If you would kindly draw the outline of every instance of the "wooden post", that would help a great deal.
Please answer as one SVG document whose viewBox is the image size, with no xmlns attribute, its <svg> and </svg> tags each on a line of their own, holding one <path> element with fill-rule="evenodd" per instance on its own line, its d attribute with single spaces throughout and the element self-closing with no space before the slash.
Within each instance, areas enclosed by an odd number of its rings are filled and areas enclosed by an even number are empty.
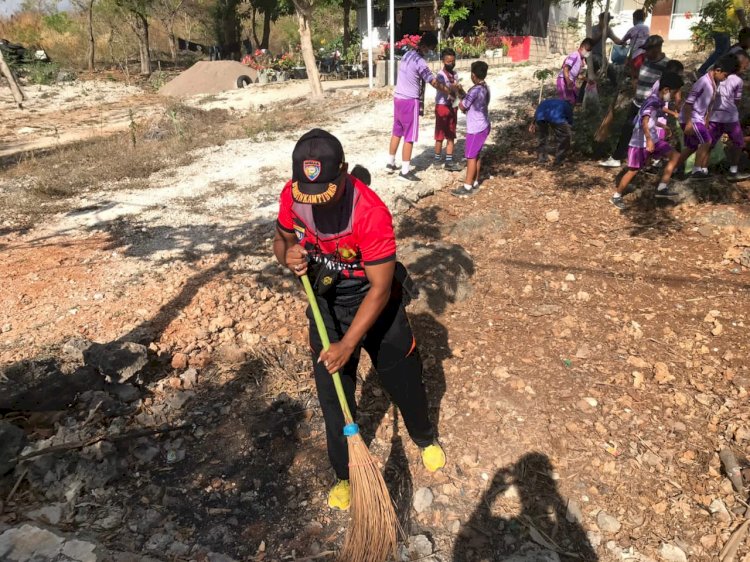
<svg viewBox="0 0 750 562">
<path fill-rule="evenodd" d="M 5 77 L 9 84 L 11 91 L 19 109 L 23 109 L 23 102 L 26 98 L 18 83 L 14 74 L 5 61 L 1 50 L 0 53 L 0 73 Z"/>
</svg>

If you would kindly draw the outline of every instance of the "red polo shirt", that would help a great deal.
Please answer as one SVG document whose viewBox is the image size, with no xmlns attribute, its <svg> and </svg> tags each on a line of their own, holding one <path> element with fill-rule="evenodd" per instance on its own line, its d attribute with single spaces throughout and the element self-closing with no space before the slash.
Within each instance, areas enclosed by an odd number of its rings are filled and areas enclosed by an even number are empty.
<svg viewBox="0 0 750 562">
<path fill-rule="evenodd" d="M 385 263 L 396 259 L 396 246 L 391 214 L 377 194 L 356 178 L 349 176 L 345 186 L 346 191 L 341 199 L 335 206 L 322 208 L 317 206 L 297 203 L 293 200 L 290 180 L 282 190 L 277 225 L 283 231 L 295 234 L 299 242 L 308 252 L 312 262 L 340 272 L 340 280 L 335 289 L 335 295 L 346 300 L 355 295 L 365 296 L 369 286 L 363 266 Z"/>
</svg>

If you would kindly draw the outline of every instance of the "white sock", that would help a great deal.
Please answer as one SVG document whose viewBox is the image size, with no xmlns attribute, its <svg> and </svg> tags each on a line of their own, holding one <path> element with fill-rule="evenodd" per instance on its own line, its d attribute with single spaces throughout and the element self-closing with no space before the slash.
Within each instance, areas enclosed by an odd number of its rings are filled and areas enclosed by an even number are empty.
<svg viewBox="0 0 750 562">
<path fill-rule="evenodd" d="M 403 174 L 407 174 L 410 170 L 410 161 L 402 161 L 402 168 L 401 173 Z"/>
<path fill-rule="evenodd" d="M 472 190 L 473 188 L 471 184 L 466 184 L 465 182 L 464 187 L 464 189 L 468 191 Z"/>
<path fill-rule="evenodd" d="M 660 182 L 657 188 L 657 190 L 666 190 L 668 186 L 667 183 L 661 182 Z"/>
<path fill-rule="evenodd" d="M 478 180 L 475 180 L 473 184 L 473 187 L 477 187 L 479 184 Z"/>
<path fill-rule="evenodd" d="M 387 163 L 392 166 L 396 165 L 395 164 L 395 155 L 391 155 L 389 154 Z"/>
<path fill-rule="evenodd" d="M 730 166 L 730 173 L 733 174 L 737 174 L 738 172 L 738 166 L 734 165 L 735 166 Z"/>
<path fill-rule="evenodd" d="M 613 196 L 614 199 L 617 199 L 622 197 L 621 193 L 615 192 Z"/>
</svg>

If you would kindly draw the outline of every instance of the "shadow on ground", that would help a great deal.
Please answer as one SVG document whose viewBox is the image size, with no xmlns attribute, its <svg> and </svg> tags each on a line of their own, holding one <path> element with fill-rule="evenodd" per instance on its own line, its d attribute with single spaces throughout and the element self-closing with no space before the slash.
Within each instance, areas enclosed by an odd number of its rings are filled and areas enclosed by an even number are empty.
<svg viewBox="0 0 750 562">
<path fill-rule="evenodd" d="M 556 552 L 562 560 L 581 560 L 595 562 L 598 558 L 581 525 L 566 519 L 567 506 L 558 490 L 551 461 L 544 453 L 532 452 L 523 456 L 514 464 L 497 471 L 469 520 L 460 529 L 453 551 L 453 562 L 478 562 L 488 560 L 526 561 L 521 545 L 528 545 L 528 538 L 552 551 Z M 503 511 L 508 511 L 511 506 L 518 512 L 515 516 L 504 515 Z M 533 560 L 552 560 L 553 558 L 539 556 Z"/>
</svg>

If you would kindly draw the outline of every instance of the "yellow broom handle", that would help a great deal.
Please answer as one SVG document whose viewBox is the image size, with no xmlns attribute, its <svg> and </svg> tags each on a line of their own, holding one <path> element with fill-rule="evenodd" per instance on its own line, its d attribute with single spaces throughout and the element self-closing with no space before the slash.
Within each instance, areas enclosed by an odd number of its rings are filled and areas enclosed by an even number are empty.
<svg viewBox="0 0 750 562">
<path fill-rule="evenodd" d="M 306 274 L 301 276 L 310 307 L 312 311 L 319 336 L 323 345 L 323 350 L 328 350 L 330 346 L 330 342 L 324 322 L 315 296 L 308 277 Z M 346 424 L 351 424 L 353 420 L 343 388 L 339 372 L 335 372 L 332 376 L 337 395 L 343 412 Z"/>
</svg>

